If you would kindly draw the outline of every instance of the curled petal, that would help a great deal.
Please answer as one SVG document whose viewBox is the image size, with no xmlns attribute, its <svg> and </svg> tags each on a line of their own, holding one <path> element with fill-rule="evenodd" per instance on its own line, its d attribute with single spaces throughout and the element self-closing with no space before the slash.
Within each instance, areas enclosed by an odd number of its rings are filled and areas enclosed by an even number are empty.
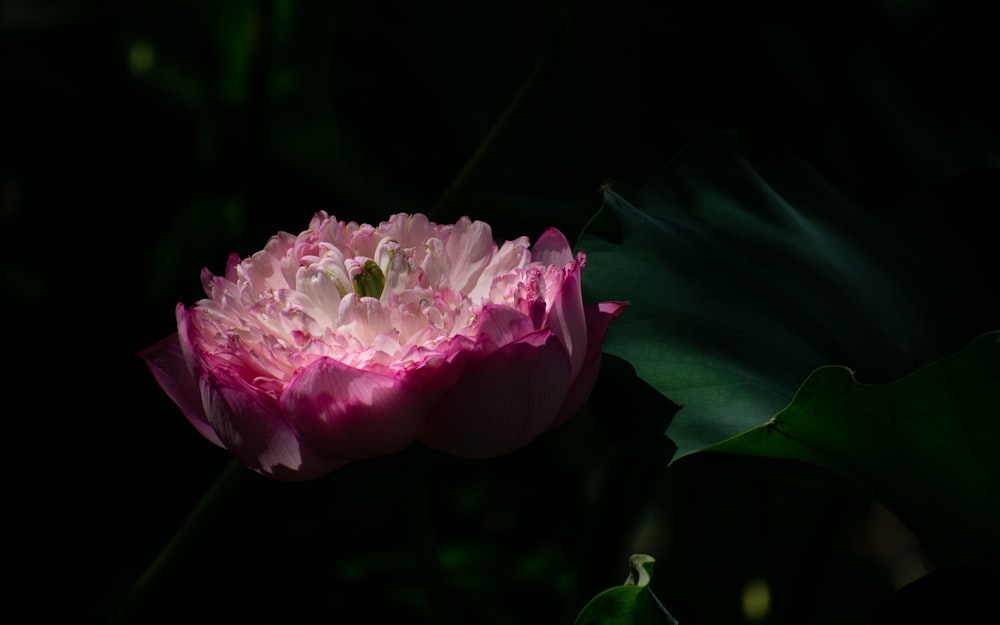
<svg viewBox="0 0 1000 625">
<path fill-rule="evenodd" d="M 220 447 L 224 445 L 210 425 L 203 407 L 199 384 L 185 360 L 178 334 L 174 333 L 140 353 L 159 385 L 181 410 L 191 424 L 207 439 Z"/>
<path fill-rule="evenodd" d="M 304 480 L 316 478 L 331 472 L 346 463 L 348 459 L 325 456 L 303 443 L 298 434 L 283 418 L 275 400 L 253 388 L 225 369 L 218 368 L 201 378 L 201 394 L 209 422 L 226 449 L 239 461 L 256 471 L 282 480 Z"/>
<path fill-rule="evenodd" d="M 531 260 L 540 262 L 545 265 L 551 265 L 562 267 L 574 261 L 572 249 L 567 239 L 558 229 L 549 227 L 531 247 Z"/>
<path fill-rule="evenodd" d="M 520 448 L 545 431 L 556 415 L 569 384 L 569 361 L 560 341 L 550 332 L 543 329 L 504 347 L 468 367 L 456 384 L 435 406 L 419 436 L 419 440 L 433 449 L 465 458 L 484 458 L 498 456 Z"/>
<path fill-rule="evenodd" d="M 556 290 L 547 318 L 546 324 L 560 340 L 570 357 L 571 369 L 571 379 L 576 380 L 588 354 L 588 340 L 589 324 L 584 311 L 581 288 L 581 274 L 583 263 L 582 257 L 571 265 L 572 267 Z M 604 341 L 602 332 L 600 341 Z"/>
<path fill-rule="evenodd" d="M 280 398 L 281 405 L 298 434 L 325 455 L 347 459 L 358 459 L 395 453 L 408 447 L 416 438 L 417 432 L 427 412 L 427 399 L 415 386 L 391 376 L 351 367 L 330 358 L 321 358 L 304 369 L 288 387 Z"/>
<path fill-rule="evenodd" d="M 492 259 L 496 248 L 489 225 L 480 221 L 471 222 L 468 218 L 462 218 L 454 226 L 445 244 L 446 253 L 450 261 L 449 281 L 452 288 L 467 293 L 474 287 L 479 277 Z"/>
</svg>

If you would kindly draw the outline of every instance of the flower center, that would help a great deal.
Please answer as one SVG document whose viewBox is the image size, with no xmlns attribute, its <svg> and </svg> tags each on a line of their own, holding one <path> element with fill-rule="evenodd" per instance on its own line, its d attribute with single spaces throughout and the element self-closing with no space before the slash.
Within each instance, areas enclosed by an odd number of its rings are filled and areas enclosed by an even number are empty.
<svg viewBox="0 0 1000 625">
<path fill-rule="evenodd" d="M 366 296 L 378 299 L 382 294 L 385 284 L 385 277 L 382 270 L 374 260 L 369 259 L 364 262 L 359 271 L 353 278 L 354 290 L 359 296 Z"/>
</svg>

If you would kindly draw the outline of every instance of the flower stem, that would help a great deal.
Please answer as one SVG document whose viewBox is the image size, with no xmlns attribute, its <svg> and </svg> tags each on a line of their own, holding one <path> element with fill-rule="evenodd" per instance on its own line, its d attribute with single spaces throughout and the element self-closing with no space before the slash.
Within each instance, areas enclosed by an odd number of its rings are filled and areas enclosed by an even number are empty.
<svg viewBox="0 0 1000 625">
<path fill-rule="evenodd" d="M 430 510 L 430 490 L 425 462 L 426 449 L 419 444 L 415 444 L 404 453 L 408 456 L 408 466 L 411 482 L 408 489 L 414 547 L 417 566 L 423 585 L 431 622 L 438 624 L 446 624 L 452 622 L 444 590 L 443 578 Z"/>
<path fill-rule="evenodd" d="M 133 621 L 140 622 L 137 612 L 141 607 L 169 577 L 176 566 L 179 559 L 196 540 L 206 522 L 217 510 L 225 492 L 231 489 L 248 470 L 239 462 L 232 460 L 202 497 L 188 516 L 137 581 L 116 611 L 108 621 L 108 625 L 118 625 Z"/>
</svg>

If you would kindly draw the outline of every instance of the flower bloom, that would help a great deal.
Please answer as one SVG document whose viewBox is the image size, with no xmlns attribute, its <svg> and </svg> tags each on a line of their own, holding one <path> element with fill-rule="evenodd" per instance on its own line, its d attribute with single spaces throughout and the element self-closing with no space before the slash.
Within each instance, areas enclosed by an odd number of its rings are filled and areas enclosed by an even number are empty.
<svg viewBox="0 0 1000 625">
<path fill-rule="evenodd" d="M 586 255 L 574 255 L 565 236 L 551 227 L 531 246 L 527 236 L 496 246 L 488 224 L 463 218 L 453 225 L 437 225 L 422 215 L 397 214 L 377 226 L 341 222 L 321 211 L 298 237 L 282 231 L 270 239 L 264 249 L 243 260 L 232 254 L 222 277 L 203 269 L 202 282 L 207 296 L 190 309 L 176 305 L 177 332 L 141 353 L 159 384 L 201 434 L 256 471 L 281 479 L 300 480 L 322 476 L 350 461 L 398 452 L 417 441 L 442 452 L 469 458 L 493 457 L 513 451 L 566 420 L 586 402 L 597 376 L 602 345 L 610 320 L 624 309 L 622 301 L 583 305 L 580 279 Z"/>
</svg>

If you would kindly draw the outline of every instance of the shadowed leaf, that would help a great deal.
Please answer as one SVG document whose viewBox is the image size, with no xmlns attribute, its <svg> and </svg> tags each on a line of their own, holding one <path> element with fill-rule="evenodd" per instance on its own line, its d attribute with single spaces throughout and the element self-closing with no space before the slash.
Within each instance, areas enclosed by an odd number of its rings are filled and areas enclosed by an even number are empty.
<svg viewBox="0 0 1000 625">
<path fill-rule="evenodd" d="M 629 299 L 630 305 L 609 334 L 604 351 L 632 362 L 639 377 L 682 406 L 668 433 L 678 445 L 678 458 L 758 425 L 786 405 L 803 379 L 815 368 L 833 363 L 853 367 L 867 380 L 891 380 L 911 371 L 939 348 L 929 299 L 919 283 L 930 275 L 914 268 L 905 239 L 836 193 L 799 161 L 785 156 L 759 166 L 752 162 L 735 134 L 717 134 L 690 147 L 660 172 L 630 201 L 607 188 L 602 213 L 582 235 L 578 246 L 589 255 L 583 285 L 587 300 Z"/>
<path fill-rule="evenodd" d="M 796 460 L 823 467 L 852 482 L 890 508 L 914 532 L 936 567 L 975 566 L 998 572 L 1000 565 L 1000 458 L 995 449 L 1000 436 L 1000 331 L 981 336 L 960 352 L 929 365 L 891 384 L 859 384 L 847 368 L 830 366 L 817 369 L 802 385 L 791 404 L 767 423 L 714 446 L 707 451 L 729 452 Z"/>
</svg>

